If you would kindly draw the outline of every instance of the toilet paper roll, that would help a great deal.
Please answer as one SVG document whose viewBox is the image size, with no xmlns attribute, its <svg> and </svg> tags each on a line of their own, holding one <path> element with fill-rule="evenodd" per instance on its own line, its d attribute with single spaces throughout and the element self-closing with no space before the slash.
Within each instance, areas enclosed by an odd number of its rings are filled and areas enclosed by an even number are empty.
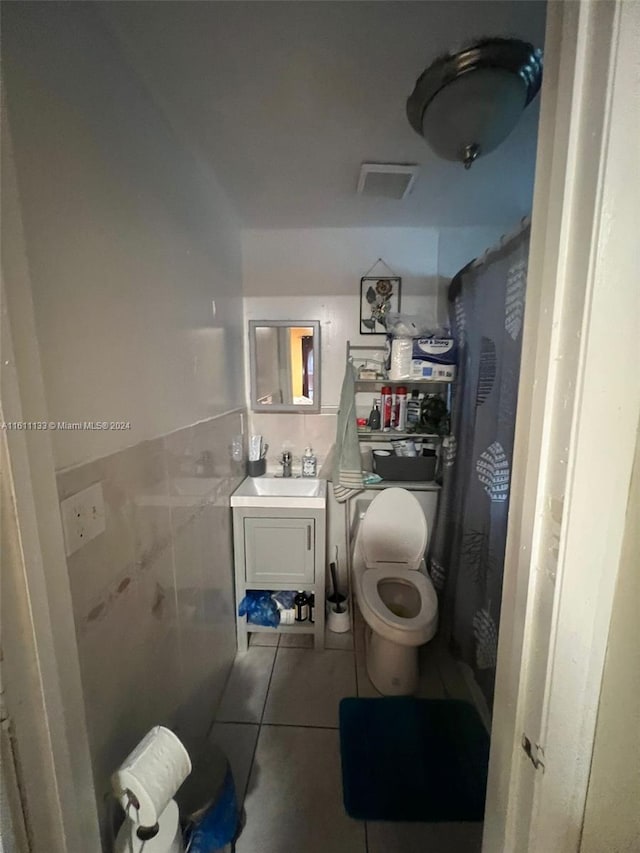
<svg viewBox="0 0 640 853">
<path fill-rule="evenodd" d="M 391 345 L 391 349 L 389 375 L 389 380 L 403 380 L 411 378 L 411 365 L 413 349 L 413 338 L 393 338 Z"/>
<path fill-rule="evenodd" d="M 135 819 L 139 825 L 146 827 L 154 826 L 176 792 L 191 771 L 191 762 L 187 751 L 177 736 L 166 727 L 156 726 L 148 733 L 125 760 L 121 766 L 112 776 L 113 789 L 128 815 L 133 819 L 129 791 L 138 802 Z"/>
<path fill-rule="evenodd" d="M 146 840 L 137 836 L 138 825 L 127 819 L 120 829 L 116 841 L 114 853 L 184 853 L 185 848 L 179 823 L 179 811 L 176 802 L 171 800 L 163 813 L 159 816 L 158 825 L 158 833 L 152 838 Z"/>
</svg>

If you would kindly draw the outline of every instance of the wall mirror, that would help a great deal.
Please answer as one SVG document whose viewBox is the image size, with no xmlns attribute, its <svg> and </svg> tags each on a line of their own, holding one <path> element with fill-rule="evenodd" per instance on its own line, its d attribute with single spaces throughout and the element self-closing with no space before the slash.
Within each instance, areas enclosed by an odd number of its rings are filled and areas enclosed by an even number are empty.
<svg viewBox="0 0 640 853">
<path fill-rule="evenodd" d="M 320 321 L 261 321 L 249 321 L 251 405 L 253 411 L 315 413 L 320 412 Z"/>
</svg>

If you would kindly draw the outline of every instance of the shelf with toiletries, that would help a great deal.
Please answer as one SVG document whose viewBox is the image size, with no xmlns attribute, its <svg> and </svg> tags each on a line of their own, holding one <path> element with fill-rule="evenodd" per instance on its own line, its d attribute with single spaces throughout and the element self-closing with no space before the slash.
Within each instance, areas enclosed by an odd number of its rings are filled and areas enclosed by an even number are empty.
<svg viewBox="0 0 640 853">
<path fill-rule="evenodd" d="M 449 433 L 450 425 L 451 401 L 440 393 L 421 393 L 415 389 L 410 391 L 406 384 L 395 387 L 386 382 L 382 387 L 379 397 L 373 397 L 370 401 L 371 408 L 366 418 L 361 408 L 357 421 L 358 436 L 370 440 L 414 439 L 421 442 L 441 439 Z"/>
<path fill-rule="evenodd" d="M 254 584 L 246 583 L 244 595 L 239 607 L 239 615 L 246 620 L 246 633 L 265 633 L 314 634 L 316 630 L 315 615 L 315 595 L 312 591 L 294 590 L 284 585 L 270 585 L 270 589 L 265 589 L 263 584 Z"/>
<path fill-rule="evenodd" d="M 457 348 L 453 338 L 448 333 L 413 338 L 388 336 L 388 340 L 384 344 L 358 345 L 353 344 L 348 339 L 346 347 L 346 357 L 354 366 L 356 372 L 355 383 L 365 389 L 375 390 L 383 384 L 420 386 L 425 385 L 450 385 L 455 382 L 457 370 Z"/>
<path fill-rule="evenodd" d="M 398 339 L 390 336 L 384 344 L 354 345 L 347 341 L 346 355 L 357 371 L 354 386 L 358 427 L 358 439 L 363 450 L 363 467 L 381 479 L 377 482 L 366 482 L 366 490 L 381 490 L 395 486 L 419 491 L 432 492 L 440 489 L 443 440 L 449 435 L 456 371 L 455 344 L 449 335 Z"/>
<path fill-rule="evenodd" d="M 396 456 L 420 456 L 405 441 L 440 443 L 449 432 L 456 367 L 454 360 L 455 350 L 453 340 L 447 336 L 403 340 L 389 339 L 387 344 L 368 346 L 347 344 L 347 359 L 353 363 L 358 375 L 355 384 L 358 437 L 361 442 L 392 442 Z M 368 403 L 371 407 L 367 413 Z"/>
<path fill-rule="evenodd" d="M 380 390 L 383 385 L 408 386 L 427 386 L 441 385 L 445 386 L 450 385 L 455 382 L 455 378 L 443 379 L 433 379 L 429 378 L 415 379 L 391 379 L 387 378 L 365 379 L 355 378 L 356 390 Z"/>
<path fill-rule="evenodd" d="M 440 434 L 415 431 L 404 431 L 388 430 L 390 431 L 374 430 L 367 428 L 362 429 L 360 427 L 357 432 L 358 437 L 361 441 L 374 442 L 379 441 L 384 442 L 388 442 L 394 439 L 414 439 L 436 441 L 440 441 L 445 437 Z"/>
</svg>

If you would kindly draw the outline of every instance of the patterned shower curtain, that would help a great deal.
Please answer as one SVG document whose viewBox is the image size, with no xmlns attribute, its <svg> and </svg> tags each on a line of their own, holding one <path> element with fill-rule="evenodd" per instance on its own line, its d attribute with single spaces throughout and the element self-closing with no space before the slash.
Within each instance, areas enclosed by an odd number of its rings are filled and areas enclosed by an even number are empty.
<svg viewBox="0 0 640 853">
<path fill-rule="evenodd" d="M 528 259 L 530 227 L 527 223 L 517 234 L 459 272 L 450 283 L 449 298 L 451 325 L 459 346 L 459 370 L 454 399 L 451 435 L 443 443 L 443 484 L 429 562 L 430 573 L 440 598 L 441 629 L 455 654 L 471 667 L 491 709 L 493 700 L 516 409 Z"/>
</svg>

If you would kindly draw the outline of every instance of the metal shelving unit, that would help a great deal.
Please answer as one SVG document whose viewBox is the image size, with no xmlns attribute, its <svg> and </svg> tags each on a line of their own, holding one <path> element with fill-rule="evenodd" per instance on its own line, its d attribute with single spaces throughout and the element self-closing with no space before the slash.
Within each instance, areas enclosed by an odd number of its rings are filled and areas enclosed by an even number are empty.
<svg viewBox="0 0 640 853">
<path fill-rule="evenodd" d="M 356 384 L 369 387 L 373 389 L 383 384 L 408 385 L 414 385 L 418 386 L 429 385 L 452 385 L 455 380 L 429 379 L 405 379 L 397 380 L 391 379 L 386 376 L 381 376 L 375 379 L 356 379 Z M 386 347 L 380 344 L 370 345 L 353 345 L 349 339 L 346 344 L 346 356 L 347 360 L 354 357 L 354 353 L 358 352 L 362 353 L 369 352 L 385 352 Z M 363 360 L 367 360 L 363 355 Z"/>
<path fill-rule="evenodd" d="M 355 378 L 356 392 L 372 392 L 379 391 L 383 385 L 404 386 L 410 390 L 428 387 L 442 391 L 446 394 L 446 403 L 449 414 L 452 412 L 454 380 L 413 379 L 403 380 L 392 380 L 382 376 L 376 379 L 363 380 Z M 392 438 L 421 438 L 441 441 L 443 436 L 435 434 L 428 434 L 416 432 L 374 431 L 376 432 L 358 429 L 359 440 L 374 441 L 388 441 Z M 383 344 L 363 345 L 354 345 L 347 339 L 346 348 L 346 356 L 347 360 L 354 358 L 354 353 L 377 352 L 384 352 L 386 348 Z M 360 356 L 366 361 L 366 357 Z"/>
</svg>

